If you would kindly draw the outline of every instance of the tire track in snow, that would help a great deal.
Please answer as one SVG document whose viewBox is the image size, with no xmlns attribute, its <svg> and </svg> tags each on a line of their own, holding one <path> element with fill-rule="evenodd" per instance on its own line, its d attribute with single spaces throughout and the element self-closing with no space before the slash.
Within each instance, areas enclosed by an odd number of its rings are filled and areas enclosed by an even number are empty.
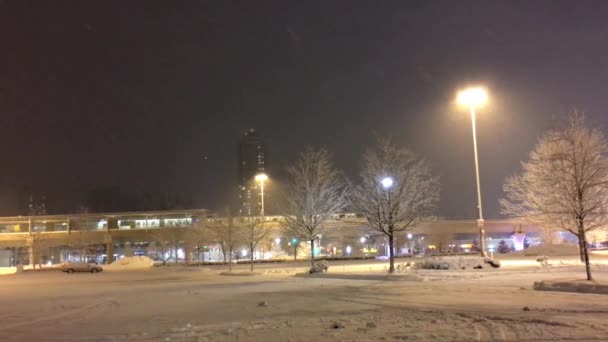
<svg viewBox="0 0 608 342">
<path fill-rule="evenodd" d="M 491 341 L 491 335 L 490 331 L 487 326 L 483 324 L 480 322 L 475 322 L 474 321 L 473 326 L 475 333 L 475 340 L 480 342 Z"/>
<path fill-rule="evenodd" d="M 105 301 L 98 302 L 88 305 L 64 311 L 57 313 L 28 320 L 16 322 L 0 325 L 0 330 L 6 330 L 26 327 L 28 326 L 49 323 L 53 323 L 60 320 L 66 320 L 66 323 L 72 323 L 83 320 L 94 314 L 105 312 L 110 308 L 119 307 L 119 302 L 112 300 L 103 300 Z M 73 318 L 69 320 L 65 319 Z"/>
</svg>

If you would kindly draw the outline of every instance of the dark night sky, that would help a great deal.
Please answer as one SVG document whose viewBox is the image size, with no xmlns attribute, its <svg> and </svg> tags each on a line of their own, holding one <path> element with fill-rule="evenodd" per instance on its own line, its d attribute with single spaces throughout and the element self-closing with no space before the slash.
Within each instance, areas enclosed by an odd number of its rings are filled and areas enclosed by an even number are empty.
<svg viewBox="0 0 608 342">
<path fill-rule="evenodd" d="M 0 210 L 12 214 L 15 192 L 25 186 L 47 193 L 55 211 L 69 211 L 76 197 L 97 186 L 116 185 L 128 190 L 175 191 L 193 195 L 195 207 L 222 208 L 236 185 L 236 142 L 240 131 L 253 126 L 268 140 L 272 176 L 307 145 L 325 146 L 334 152 L 339 166 L 351 177 L 357 176 L 360 154 L 374 139 L 373 132 L 388 135 L 427 158 L 442 181 L 442 198 L 438 214 L 449 218 L 475 218 L 475 184 L 470 118 L 452 105 L 456 89 L 471 83 L 483 83 L 490 89 L 492 105 L 481 112 L 478 121 L 482 185 L 487 219 L 500 217 L 498 203 L 504 177 L 515 172 L 541 132 L 574 107 L 586 111 L 591 123 L 604 127 L 608 121 L 603 105 L 607 95 L 608 69 L 608 3 L 599 1 L 279 1 L 0 1 L 0 183 Z"/>
</svg>

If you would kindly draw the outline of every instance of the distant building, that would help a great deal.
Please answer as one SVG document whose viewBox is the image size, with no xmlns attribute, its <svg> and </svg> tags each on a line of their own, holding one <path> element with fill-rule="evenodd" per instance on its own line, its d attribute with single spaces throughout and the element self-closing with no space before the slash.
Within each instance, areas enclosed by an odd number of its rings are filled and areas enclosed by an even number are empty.
<svg viewBox="0 0 608 342">
<path fill-rule="evenodd" d="M 19 215 L 34 216 L 47 215 L 47 199 L 45 195 L 32 192 L 27 189 L 23 189 L 19 194 Z"/>
<path fill-rule="evenodd" d="M 265 143 L 253 128 L 242 133 L 240 139 L 238 149 L 238 175 L 239 197 L 239 215 L 257 215 L 260 210 L 260 200 L 258 192 L 258 185 L 254 180 L 255 175 L 265 171 L 266 155 L 267 149 Z"/>
</svg>

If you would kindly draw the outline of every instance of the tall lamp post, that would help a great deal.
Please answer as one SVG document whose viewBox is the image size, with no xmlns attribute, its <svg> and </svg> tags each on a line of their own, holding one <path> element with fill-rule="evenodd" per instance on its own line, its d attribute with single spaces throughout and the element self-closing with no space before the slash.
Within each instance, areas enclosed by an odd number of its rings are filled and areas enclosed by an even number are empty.
<svg viewBox="0 0 608 342">
<path fill-rule="evenodd" d="M 482 208 L 482 203 L 480 185 L 479 167 L 476 132 L 476 109 L 484 105 L 487 101 L 487 93 L 484 88 L 478 87 L 474 87 L 465 89 L 459 92 L 457 100 L 459 104 L 465 107 L 468 107 L 471 116 L 475 163 L 477 191 L 478 211 L 478 218 L 479 238 L 480 242 L 481 256 L 486 257 L 486 249 L 484 223 Z"/>
<path fill-rule="evenodd" d="M 259 182 L 260 183 L 261 193 L 261 209 L 260 213 L 262 217 L 262 221 L 264 218 L 264 184 L 268 177 L 265 173 L 260 173 L 255 176 L 255 181 Z"/>
<path fill-rule="evenodd" d="M 392 186 L 393 186 L 394 182 L 393 178 L 389 177 L 384 177 L 380 182 L 383 188 L 386 190 L 387 194 L 387 201 L 386 205 L 389 209 L 391 205 L 390 200 L 390 195 L 391 195 L 390 191 Z M 385 245 L 387 247 L 386 251 L 388 251 L 387 255 L 390 260 L 390 257 L 394 251 L 391 251 L 392 243 L 390 243 L 395 241 L 389 241 L 389 243 Z M 389 271 L 392 273 L 394 270 L 393 260 L 391 259 Z M 389 239 L 393 240 L 392 239 L 392 232 L 391 230 L 391 236 Z"/>
</svg>

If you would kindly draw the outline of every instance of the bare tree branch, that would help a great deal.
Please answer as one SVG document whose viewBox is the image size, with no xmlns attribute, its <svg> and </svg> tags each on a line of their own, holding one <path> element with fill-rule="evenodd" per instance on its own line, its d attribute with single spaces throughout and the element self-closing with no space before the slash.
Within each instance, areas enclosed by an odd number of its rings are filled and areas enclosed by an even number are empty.
<svg viewBox="0 0 608 342">
<path fill-rule="evenodd" d="M 217 221 L 213 222 L 208 226 L 213 235 L 213 240 L 219 245 L 223 255 L 224 262 L 229 264 L 229 270 L 232 271 L 232 254 L 239 244 L 243 243 L 244 239 L 244 231 L 243 226 L 239 224 L 232 215 L 231 211 L 226 210 L 225 219 L 221 221 Z"/>
<path fill-rule="evenodd" d="M 348 205 L 349 190 L 344 181 L 344 177 L 334 166 L 331 154 L 325 149 L 315 150 L 309 147 L 300 155 L 298 160 L 288 168 L 289 180 L 286 186 L 286 196 L 282 214 L 284 218 L 283 228 L 288 232 L 311 243 L 311 267 L 314 267 L 314 240 L 323 232 L 326 222 L 336 214 L 342 212 Z"/>
<path fill-rule="evenodd" d="M 390 249 L 389 256 L 389 272 L 394 272 L 394 239 L 396 233 L 411 230 L 422 222 L 429 219 L 436 207 L 439 197 L 440 186 L 438 177 L 432 176 L 430 169 L 426 162 L 418 157 L 408 149 L 395 146 L 390 140 L 379 138 L 376 147 L 367 150 L 363 157 L 363 164 L 361 172 L 361 182 L 358 186 L 354 187 L 353 200 L 355 207 L 366 217 L 368 225 L 388 237 Z M 383 188 L 381 182 L 384 177 L 390 177 L 394 183 L 388 188 Z"/>
<path fill-rule="evenodd" d="M 578 237 L 582 261 L 586 263 L 587 277 L 591 280 L 586 238 L 586 233 L 601 227 L 605 227 L 608 222 L 608 146 L 603 134 L 599 130 L 586 128 L 583 113 L 573 112 L 565 124 L 545 133 L 540 139 L 526 162 L 522 162 L 522 174 L 506 178 L 503 188 L 507 196 L 500 201 L 503 214 L 523 219 L 549 229 L 558 228 L 571 233 Z"/>
</svg>

